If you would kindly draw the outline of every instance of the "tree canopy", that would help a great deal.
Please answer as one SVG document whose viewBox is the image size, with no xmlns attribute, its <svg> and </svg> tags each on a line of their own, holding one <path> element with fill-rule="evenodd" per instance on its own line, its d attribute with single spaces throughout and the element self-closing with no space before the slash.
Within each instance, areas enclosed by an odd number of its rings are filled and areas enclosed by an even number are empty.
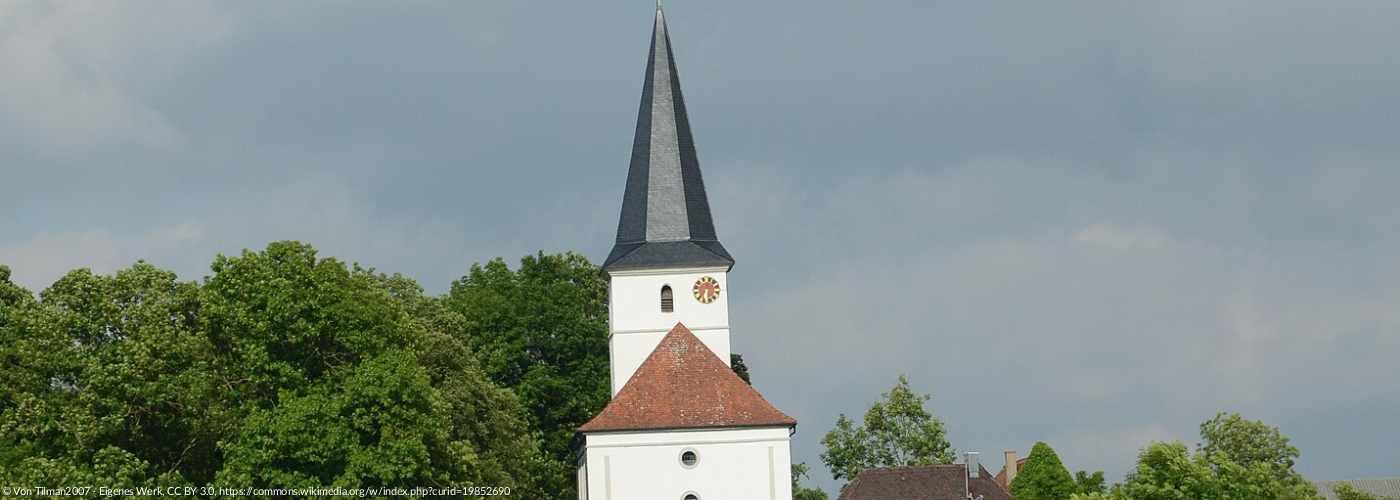
<svg viewBox="0 0 1400 500">
<path fill-rule="evenodd" d="M 555 497 L 574 496 L 572 439 L 578 428 L 602 410 L 610 398 L 607 335 L 607 285 L 600 268 L 578 254 L 549 255 L 541 253 L 521 259 L 519 267 L 512 271 L 501 258 L 473 266 L 467 275 L 454 282 L 446 299 L 447 307 L 462 316 L 464 333 L 486 376 L 497 385 L 512 390 L 519 399 L 531 427 L 541 435 L 543 449 L 550 466 L 550 484 L 543 486 Z"/>
<path fill-rule="evenodd" d="M 1033 447 L 1024 464 L 1009 486 L 1009 493 L 1018 500 L 1066 500 L 1077 491 L 1077 485 L 1052 448 L 1044 442 L 1037 442 Z"/>
<path fill-rule="evenodd" d="M 853 479 L 857 473 L 867 468 L 893 466 L 951 464 L 956 453 L 945 438 L 946 431 L 941 420 L 934 418 L 922 405 L 931 397 L 927 394 L 919 395 L 912 391 L 905 376 L 901 374 L 896 385 L 866 411 L 862 424 L 858 426 L 844 414 L 839 415 L 835 428 L 828 432 L 822 440 L 825 450 L 819 457 L 837 479 Z"/>
<path fill-rule="evenodd" d="M 748 385 L 753 385 L 746 365 L 741 354 L 736 353 L 732 353 L 730 364 L 733 371 L 737 375 Z"/>
<path fill-rule="evenodd" d="M 1075 493 L 1086 495 L 1091 494 L 1098 493 L 1102 494 L 1107 492 L 1106 481 L 1105 476 L 1103 471 L 1096 471 L 1092 473 L 1082 470 L 1076 472 L 1074 476 L 1075 488 Z"/>
<path fill-rule="evenodd" d="M 1338 500 L 1398 500 L 1392 497 L 1382 497 L 1359 489 L 1349 484 L 1339 484 L 1334 491 Z"/>
<path fill-rule="evenodd" d="M 1291 467 L 1299 453 L 1277 429 L 1256 421 L 1245 420 L 1237 414 L 1220 413 L 1201 426 L 1202 441 L 1193 456 L 1182 442 L 1153 442 L 1140 453 L 1136 467 L 1128 474 L 1124 483 L 1115 486 L 1107 495 L 1099 494 L 1075 495 L 1076 499 L 1149 500 L 1315 500 L 1320 498 L 1314 487 Z"/>
<path fill-rule="evenodd" d="M 35 297 L 10 282 L 8 268 L 0 271 L 0 483 L 42 485 L 158 486 L 162 485 L 403 487 L 476 484 L 513 487 L 529 497 L 540 478 L 540 451 L 516 394 L 492 384 L 470 352 L 465 320 L 409 280 L 318 257 L 314 248 L 295 242 L 277 242 L 260 251 L 216 259 L 203 283 L 179 281 L 174 274 L 142 262 L 106 277 L 79 268 Z"/>
<path fill-rule="evenodd" d="M 1259 421 L 1247 421 L 1239 415 L 1220 412 L 1200 426 L 1201 441 L 1196 449 L 1208 459 L 1229 461 L 1247 468 L 1258 466 L 1271 471 L 1279 481 L 1290 484 L 1306 483 L 1305 479 L 1292 469 L 1295 459 L 1301 454 L 1297 448 L 1289 444 L 1289 439 L 1281 434 L 1278 430 Z"/>
<path fill-rule="evenodd" d="M 800 479 L 809 477 L 808 474 L 809 469 L 805 462 L 791 463 L 791 476 L 792 496 L 793 500 L 826 500 L 829 498 L 826 492 L 818 488 L 807 487 L 800 485 Z"/>
</svg>

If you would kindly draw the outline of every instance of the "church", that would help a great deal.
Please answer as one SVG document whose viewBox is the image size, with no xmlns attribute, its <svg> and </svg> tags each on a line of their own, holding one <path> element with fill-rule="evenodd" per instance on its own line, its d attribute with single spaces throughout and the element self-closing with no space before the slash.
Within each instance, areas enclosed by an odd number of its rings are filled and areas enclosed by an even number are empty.
<svg viewBox="0 0 1400 500">
<path fill-rule="evenodd" d="M 727 275 L 735 262 L 716 236 L 662 9 L 658 5 L 615 246 L 604 262 L 603 271 L 609 283 L 609 344 L 612 399 L 606 407 L 576 433 L 579 500 L 791 500 L 790 440 L 797 421 L 774 407 L 731 370 Z"/>
</svg>

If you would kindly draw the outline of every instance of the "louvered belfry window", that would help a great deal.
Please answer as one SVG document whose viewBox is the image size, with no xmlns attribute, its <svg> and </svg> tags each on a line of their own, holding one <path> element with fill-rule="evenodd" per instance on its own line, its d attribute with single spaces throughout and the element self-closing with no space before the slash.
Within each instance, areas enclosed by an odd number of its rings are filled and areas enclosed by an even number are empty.
<svg viewBox="0 0 1400 500">
<path fill-rule="evenodd" d="M 674 308 L 674 302 L 672 288 L 668 285 L 662 287 L 661 294 L 661 311 L 665 313 L 673 312 Z"/>
</svg>

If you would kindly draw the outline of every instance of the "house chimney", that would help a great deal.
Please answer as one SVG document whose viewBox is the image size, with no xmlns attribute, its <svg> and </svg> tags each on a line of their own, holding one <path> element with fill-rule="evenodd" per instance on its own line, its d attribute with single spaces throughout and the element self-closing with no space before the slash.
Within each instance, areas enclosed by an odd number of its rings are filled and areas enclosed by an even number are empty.
<svg viewBox="0 0 1400 500">
<path fill-rule="evenodd" d="M 966 452 L 964 455 L 964 462 L 966 472 L 964 476 L 964 488 L 965 498 L 969 500 L 974 499 L 972 488 L 971 479 L 976 478 L 980 476 L 979 452 Z M 976 498 L 980 500 L 981 496 Z"/>
<path fill-rule="evenodd" d="M 1017 452 L 1013 450 L 1005 451 L 1005 482 L 1004 486 L 1009 489 L 1011 483 L 1018 473 L 1017 460 Z"/>
</svg>

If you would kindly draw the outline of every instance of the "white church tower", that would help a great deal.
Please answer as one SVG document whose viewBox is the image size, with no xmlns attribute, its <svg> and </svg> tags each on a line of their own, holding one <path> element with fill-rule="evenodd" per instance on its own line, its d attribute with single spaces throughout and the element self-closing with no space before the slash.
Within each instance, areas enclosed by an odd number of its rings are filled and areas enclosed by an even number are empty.
<svg viewBox="0 0 1400 500">
<path fill-rule="evenodd" d="M 579 429 L 578 489 L 581 500 L 790 500 L 790 438 L 797 422 L 772 406 L 730 369 L 727 273 L 735 263 L 716 237 L 662 10 L 658 4 L 632 155 L 615 246 L 602 266 L 610 284 L 610 349 L 612 401 L 597 417 Z"/>
</svg>

